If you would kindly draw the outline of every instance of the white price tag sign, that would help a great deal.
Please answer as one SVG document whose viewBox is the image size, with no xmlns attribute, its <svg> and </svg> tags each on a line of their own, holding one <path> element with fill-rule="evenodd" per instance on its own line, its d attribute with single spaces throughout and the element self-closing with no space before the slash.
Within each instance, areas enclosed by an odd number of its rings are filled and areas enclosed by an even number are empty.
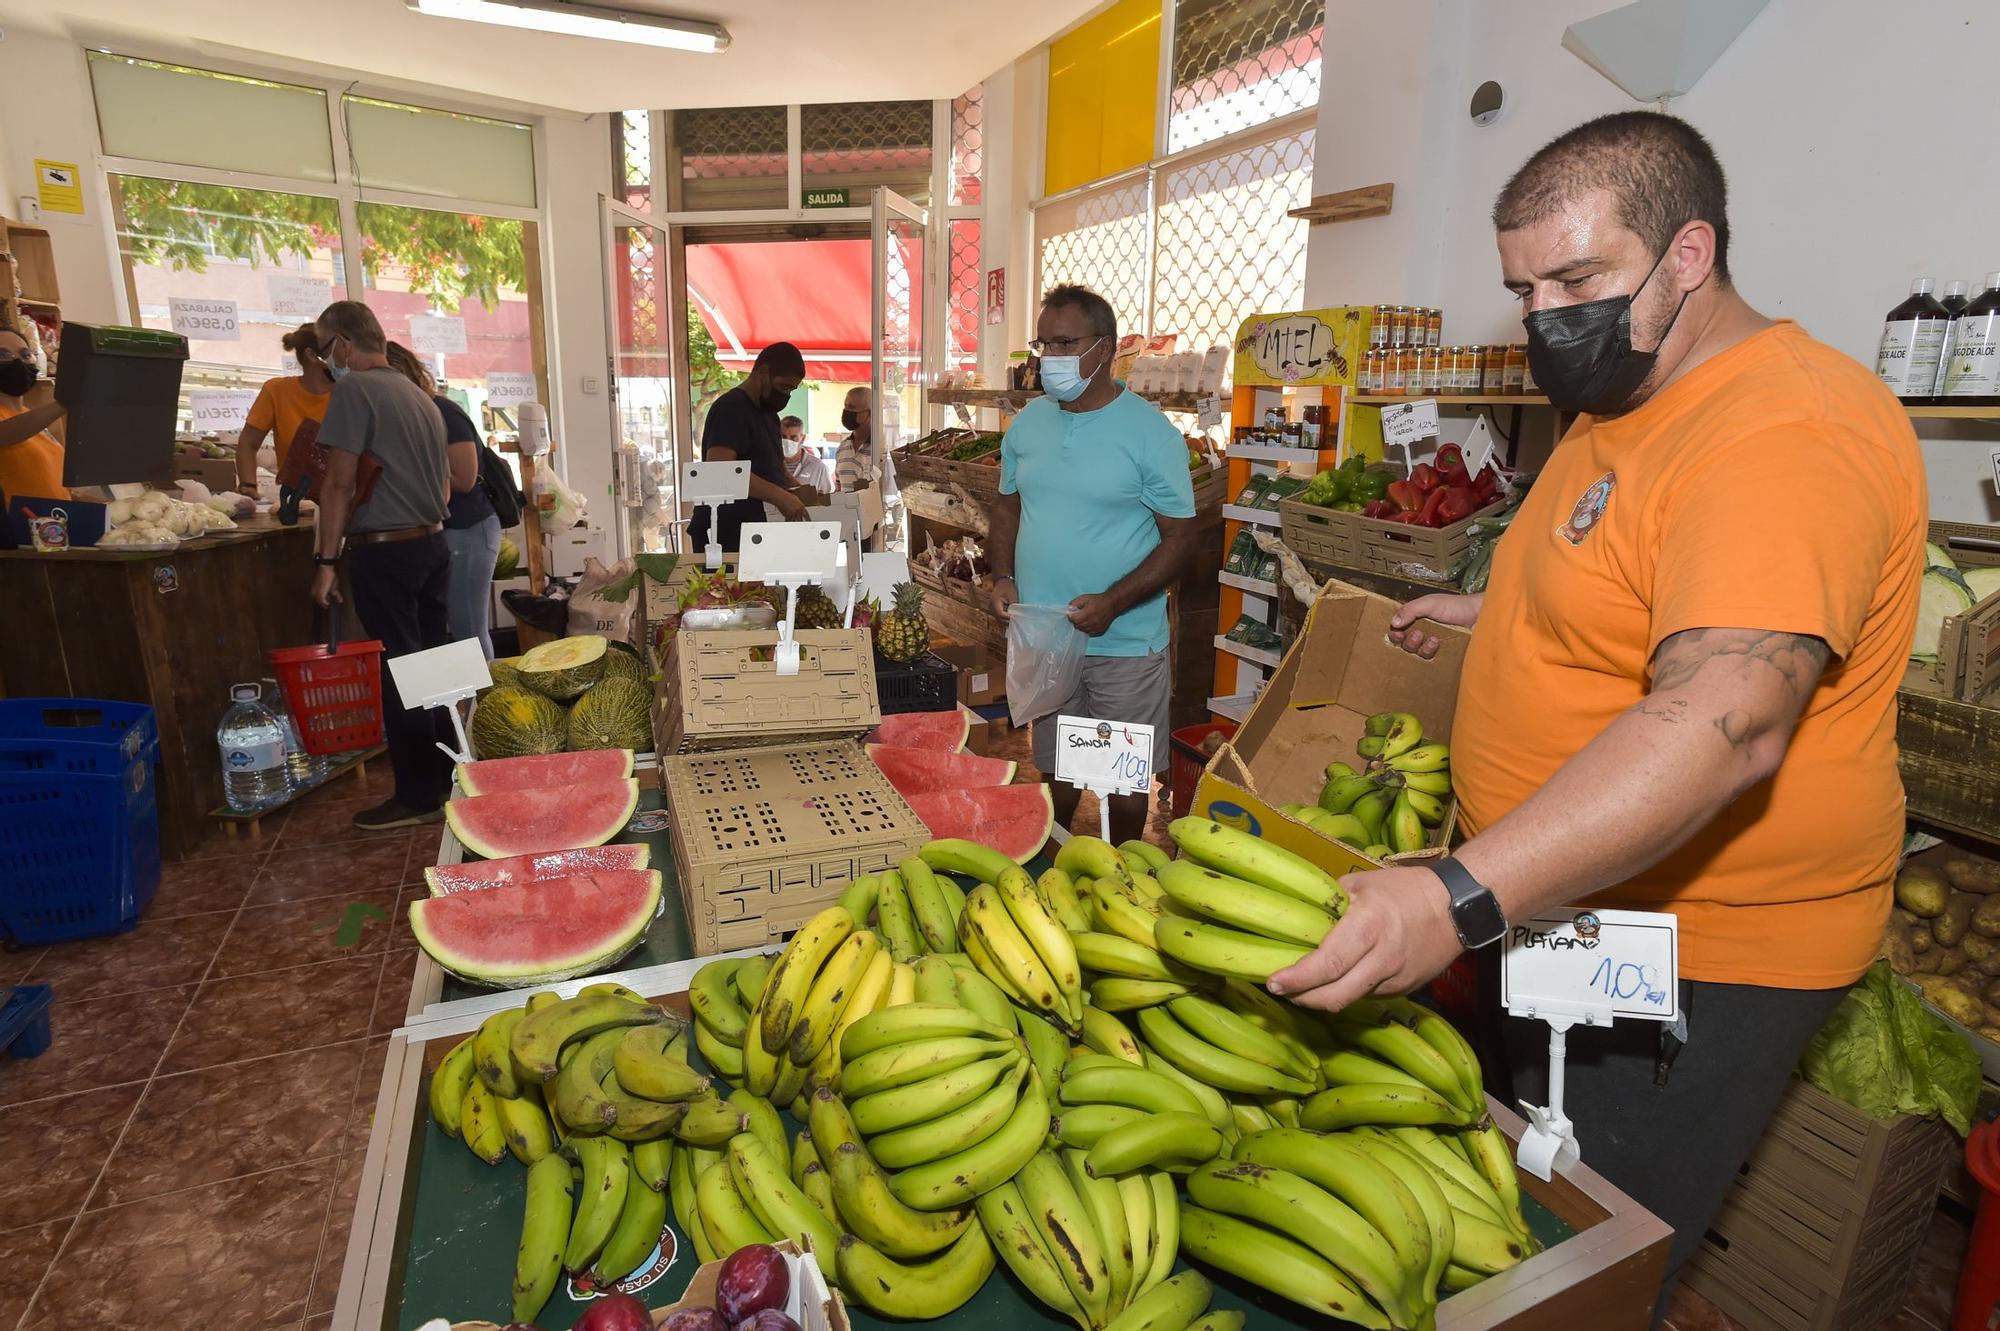
<svg viewBox="0 0 2000 1331">
<path fill-rule="evenodd" d="M 1606 1018 L 1627 1017 L 1672 1022 L 1678 1018 L 1678 920 L 1672 914 L 1617 910 L 1562 909 L 1509 925 L 1502 957 L 1503 1002 L 1513 1015 L 1586 1014 Z"/>
<path fill-rule="evenodd" d="M 1440 433 L 1436 399 L 1420 399 L 1382 408 L 1381 419 L 1384 442 L 1408 449 L 1411 444 L 1422 439 L 1435 437 Z"/>
<path fill-rule="evenodd" d="M 539 400 L 539 390 L 535 374 L 527 372 L 496 372 L 488 372 L 484 379 L 489 406 L 500 407 Z"/>
<path fill-rule="evenodd" d="M 412 315 L 409 321 L 412 350 L 423 355 L 449 354 L 465 354 L 468 346 L 465 319 L 452 316 Z"/>
<path fill-rule="evenodd" d="M 239 433 L 245 425 L 247 414 L 259 394 L 254 390 L 190 390 L 189 397 L 193 428 L 197 433 L 212 432 L 222 435 Z"/>
<path fill-rule="evenodd" d="M 1210 395 L 1200 398 L 1198 405 L 1198 428 L 1205 431 L 1222 424 L 1223 416 L 1220 400 L 1215 396 Z"/>
<path fill-rule="evenodd" d="M 1114 722 L 1064 715 L 1056 718 L 1057 779 L 1080 788 L 1119 794 L 1147 793 L 1151 789 L 1154 742 L 1152 725 Z"/>
<path fill-rule="evenodd" d="M 1492 460 L 1495 450 L 1495 440 L 1483 414 L 1476 418 L 1467 439 L 1461 449 L 1468 474 L 1476 478 Z"/>
<path fill-rule="evenodd" d="M 193 340 L 240 341 L 238 302 L 233 300 L 217 299 L 197 299 L 169 296 L 171 330 L 175 333 Z"/>
<path fill-rule="evenodd" d="M 2000 495 L 2000 449 L 1992 449 L 1989 455 L 1994 481 L 1994 487 L 1996 495 Z"/>
<path fill-rule="evenodd" d="M 286 275 L 275 275 L 268 278 L 272 314 L 277 320 L 302 322 L 314 320 L 332 302 L 330 281 Z"/>
</svg>

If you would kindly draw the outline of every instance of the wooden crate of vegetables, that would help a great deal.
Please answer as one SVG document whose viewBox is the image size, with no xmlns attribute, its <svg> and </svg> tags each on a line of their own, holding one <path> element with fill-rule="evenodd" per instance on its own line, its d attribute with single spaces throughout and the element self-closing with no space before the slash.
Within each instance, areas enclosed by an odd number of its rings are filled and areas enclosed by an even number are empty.
<svg viewBox="0 0 2000 1331">
<path fill-rule="evenodd" d="M 1895 906 L 1885 934 L 1883 952 L 1894 969 L 1918 986 L 1930 1006 L 1978 1038 L 1975 1044 L 1991 1073 L 2000 1063 L 2000 862 L 1947 844 L 1912 857 L 1899 872 L 1895 888 Z"/>
<path fill-rule="evenodd" d="M 1499 476 L 1489 463 L 1476 477 L 1469 474 L 1457 444 L 1440 447 L 1435 463 L 1418 463 L 1406 478 L 1380 466 L 1369 468 L 1357 456 L 1318 474 L 1301 493 L 1279 502 L 1284 542 L 1303 558 L 1318 564 L 1419 577 L 1433 581 L 1445 579 L 1472 542 L 1473 523 L 1502 509 Z"/>
</svg>

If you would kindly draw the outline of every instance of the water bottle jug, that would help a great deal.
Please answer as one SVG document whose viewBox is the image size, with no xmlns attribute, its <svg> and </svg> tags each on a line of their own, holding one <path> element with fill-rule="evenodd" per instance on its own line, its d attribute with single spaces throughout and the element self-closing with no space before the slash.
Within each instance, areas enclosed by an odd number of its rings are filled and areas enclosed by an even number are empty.
<svg viewBox="0 0 2000 1331">
<path fill-rule="evenodd" d="M 285 732 L 276 715 L 259 700 L 260 685 L 249 683 L 232 686 L 233 702 L 218 725 L 218 744 L 222 761 L 225 801 L 231 809 L 241 812 L 253 812 L 283 803 L 288 796 Z"/>
<path fill-rule="evenodd" d="M 295 793 L 305 790 L 315 782 L 311 756 L 304 749 L 297 726 L 287 707 L 283 693 L 274 679 L 266 678 L 263 682 L 262 698 L 278 719 L 284 731 L 286 748 L 286 774 L 289 787 Z"/>
</svg>

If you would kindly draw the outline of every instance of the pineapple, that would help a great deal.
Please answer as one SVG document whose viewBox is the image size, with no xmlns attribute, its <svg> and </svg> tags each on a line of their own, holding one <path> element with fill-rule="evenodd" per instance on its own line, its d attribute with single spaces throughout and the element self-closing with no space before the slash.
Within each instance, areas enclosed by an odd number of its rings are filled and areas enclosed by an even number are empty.
<svg viewBox="0 0 2000 1331">
<path fill-rule="evenodd" d="M 922 613 L 923 590 L 911 581 L 896 584 L 893 590 L 893 607 L 878 619 L 874 628 L 876 650 L 887 660 L 901 664 L 910 664 L 924 655 L 929 645 L 928 627 Z"/>
<path fill-rule="evenodd" d="M 801 630 L 839 628 L 842 620 L 840 608 L 820 587 L 808 585 L 798 589 L 794 626 Z"/>
</svg>

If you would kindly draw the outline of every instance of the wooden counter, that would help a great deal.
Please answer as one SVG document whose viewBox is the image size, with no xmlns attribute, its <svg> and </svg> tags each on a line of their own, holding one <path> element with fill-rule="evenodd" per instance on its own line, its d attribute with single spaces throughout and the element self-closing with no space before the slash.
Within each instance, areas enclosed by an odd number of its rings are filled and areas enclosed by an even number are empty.
<svg viewBox="0 0 2000 1331">
<path fill-rule="evenodd" d="M 102 698 L 152 706 L 160 735 L 159 805 L 162 853 L 169 858 L 184 857 L 205 834 L 209 811 L 224 803 L 215 730 L 230 701 L 229 686 L 273 675 L 265 656 L 272 648 L 308 644 L 315 636 L 314 610 L 308 597 L 314 532 L 309 524 L 285 528 L 268 519 L 246 520 L 240 533 L 203 537 L 166 553 L 84 549 L 54 555 L 23 549 L 0 554 L 0 695 Z"/>
</svg>

